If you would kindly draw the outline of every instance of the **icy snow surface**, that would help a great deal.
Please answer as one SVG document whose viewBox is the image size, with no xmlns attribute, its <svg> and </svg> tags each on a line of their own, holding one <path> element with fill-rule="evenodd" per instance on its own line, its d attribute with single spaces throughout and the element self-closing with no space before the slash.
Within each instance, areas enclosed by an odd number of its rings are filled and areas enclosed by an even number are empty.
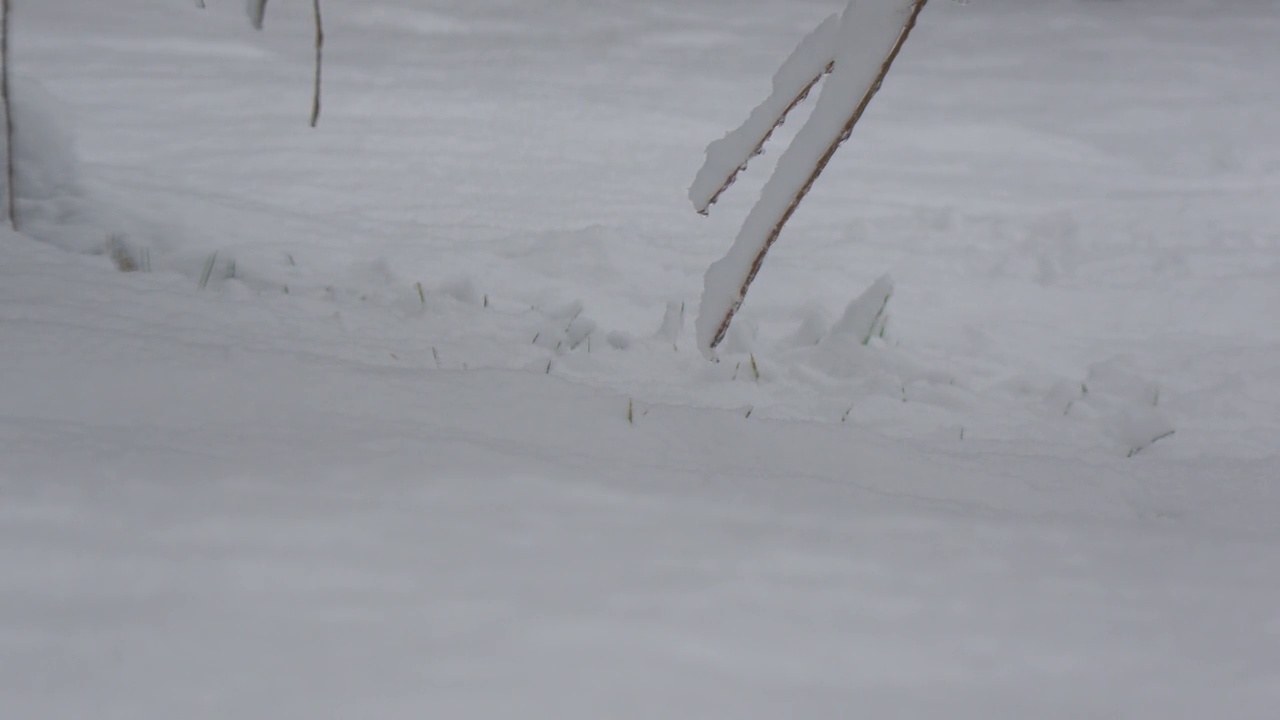
<svg viewBox="0 0 1280 720">
<path fill-rule="evenodd" d="M 770 171 L 766 155 L 710 220 L 691 213 L 683 193 L 706 144 L 756 104 L 794 43 L 843 2 L 351 0 L 327 3 L 326 105 L 319 129 L 309 130 L 310 3 L 271 3 L 265 30 L 251 30 L 241 2 L 15 0 L 14 66 L 33 88 L 24 102 L 66 121 L 75 155 L 52 123 L 35 136 L 65 161 L 41 177 L 73 179 L 25 205 L 32 235 L 0 234 L 0 717 L 17 719 L 340 718 L 1273 718 L 1280 699 L 1280 185 L 1279 12 L 1267 2 L 1136 1 L 931 3 L 882 92 L 773 251 L 715 365 L 700 357 L 689 327 L 707 265 L 722 252 Z M 846 307 L 860 320 L 892 275 L 886 336 L 841 333 Z"/>
</svg>

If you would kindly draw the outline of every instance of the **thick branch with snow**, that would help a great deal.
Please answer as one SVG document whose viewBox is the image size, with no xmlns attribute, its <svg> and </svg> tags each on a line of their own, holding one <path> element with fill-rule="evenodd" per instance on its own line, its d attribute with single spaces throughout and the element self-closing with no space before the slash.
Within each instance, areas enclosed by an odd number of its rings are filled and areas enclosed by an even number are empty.
<svg viewBox="0 0 1280 720">
<path fill-rule="evenodd" d="M 772 91 L 766 100 L 752 111 L 742 125 L 707 146 L 705 160 L 687 194 L 697 213 L 705 215 L 723 192 L 733 183 L 739 172 L 745 169 L 750 159 L 762 153 L 764 146 L 775 130 L 783 124 L 788 114 L 805 99 L 824 74 L 832 70 L 840 26 L 840 15 L 832 15 L 804 38 L 775 74 L 772 80 Z"/>
<path fill-rule="evenodd" d="M 712 264 L 706 273 L 703 298 L 695 325 L 699 347 L 708 357 L 724 336 L 773 242 L 840 146 L 846 140 L 880 86 L 928 0 L 852 0 L 840 19 L 833 70 L 824 84 L 814 111 L 781 158 L 726 256 Z"/>
</svg>

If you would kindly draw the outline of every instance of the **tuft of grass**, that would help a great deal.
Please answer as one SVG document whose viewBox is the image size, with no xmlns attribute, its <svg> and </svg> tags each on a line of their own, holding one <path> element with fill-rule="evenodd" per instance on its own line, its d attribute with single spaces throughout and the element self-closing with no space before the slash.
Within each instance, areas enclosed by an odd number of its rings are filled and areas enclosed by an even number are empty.
<svg viewBox="0 0 1280 720">
<path fill-rule="evenodd" d="M 139 270 L 139 263 L 133 258 L 123 240 L 122 236 L 113 234 L 106 237 L 105 248 L 107 253 L 120 272 L 133 272 Z"/>
<path fill-rule="evenodd" d="M 205 261 L 198 286 L 199 289 L 206 289 L 212 272 L 216 262 L 218 253 L 215 251 Z"/>
<path fill-rule="evenodd" d="M 754 407 L 752 406 L 748 406 L 744 415 L 744 419 L 749 419 L 753 413 Z"/>
<path fill-rule="evenodd" d="M 424 289 L 422 283 L 419 281 L 415 283 L 415 287 L 422 306 L 425 306 L 425 294 Z"/>
<path fill-rule="evenodd" d="M 626 417 L 629 424 L 634 424 L 634 406 L 633 401 L 630 397 L 628 400 L 627 413 Z"/>
<path fill-rule="evenodd" d="M 15 233 L 21 231 L 16 205 L 16 192 L 15 137 L 10 86 L 10 0 L 1 0 L 0 5 L 0 103 L 3 107 L 4 163 L 6 193 L 4 209 L 4 214 Z"/>
<path fill-rule="evenodd" d="M 754 380 L 757 384 L 760 380 L 760 372 L 755 358 L 753 353 L 749 353 L 750 365 Z"/>
<path fill-rule="evenodd" d="M 437 349 L 434 345 L 431 349 L 432 353 L 437 369 L 440 369 L 442 366 L 439 354 Z"/>
</svg>

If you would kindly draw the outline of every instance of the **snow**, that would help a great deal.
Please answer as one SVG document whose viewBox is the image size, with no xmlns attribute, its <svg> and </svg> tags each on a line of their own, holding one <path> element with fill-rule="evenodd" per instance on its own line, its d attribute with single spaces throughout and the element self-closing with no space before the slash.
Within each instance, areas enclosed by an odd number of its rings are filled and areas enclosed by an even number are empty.
<svg viewBox="0 0 1280 720">
<path fill-rule="evenodd" d="M 834 48 L 834 66 L 823 86 L 811 116 L 784 152 L 725 257 L 712 264 L 706 271 L 703 296 L 695 323 L 699 347 L 710 358 L 723 322 L 741 306 L 747 286 L 755 274 L 777 228 L 833 144 L 842 136 L 847 124 L 868 95 L 920 0 L 850 0 L 834 32 L 826 30 L 827 23 L 814 32 L 823 40 L 801 43 L 802 57 L 815 52 L 818 58 L 829 57 L 818 51 Z M 753 113 L 753 117 L 765 111 L 776 112 L 772 98 Z M 700 175 L 690 192 L 699 188 Z M 779 73 L 790 73 L 786 64 Z"/>
<path fill-rule="evenodd" d="M 15 4 L 14 65 L 27 80 L 23 108 L 62 128 L 31 171 L 75 180 L 57 201 L 27 202 L 28 234 L 0 233 L 0 716 L 20 718 L 820 717 L 1271 718 L 1280 696 L 1280 455 L 1280 240 L 1275 209 L 1280 15 L 1267 4 L 1153 1 L 931 4 L 874 106 L 777 245 L 714 364 L 702 359 L 688 321 L 705 271 L 769 174 L 765 157 L 712 219 L 690 213 L 683 194 L 706 139 L 736 121 L 800 36 L 833 10 L 830 4 L 757 0 L 562 2 L 355 0 L 327 5 L 326 120 L 309 129 L 311 23 L 306 3 L 272 3 L 268 32 L 253 32 L 239 3 L 44 0 Z M 834 318 L 871 307 L 893 277 L 885 336 L 831 338 Z M 152 269 L 121 273 L 107 246 L 112 236 Z"/>
</svg>

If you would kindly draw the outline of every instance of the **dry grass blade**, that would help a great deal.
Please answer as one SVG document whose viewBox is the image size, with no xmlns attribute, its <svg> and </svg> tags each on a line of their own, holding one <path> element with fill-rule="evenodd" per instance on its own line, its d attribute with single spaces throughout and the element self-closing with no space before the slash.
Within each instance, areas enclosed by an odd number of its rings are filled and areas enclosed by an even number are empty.
<svg viewBox="0 0 1280 720">
<path fill-rule="evenodd" d="M 310 122 L 311 127 L 317 127 L 321 106 L 321 80 L 322 58 L 324 39 L 320 0 L 313 0 L 313 6 L 315 25 L 315 58 L 313 100 Z"/>
</svg>

